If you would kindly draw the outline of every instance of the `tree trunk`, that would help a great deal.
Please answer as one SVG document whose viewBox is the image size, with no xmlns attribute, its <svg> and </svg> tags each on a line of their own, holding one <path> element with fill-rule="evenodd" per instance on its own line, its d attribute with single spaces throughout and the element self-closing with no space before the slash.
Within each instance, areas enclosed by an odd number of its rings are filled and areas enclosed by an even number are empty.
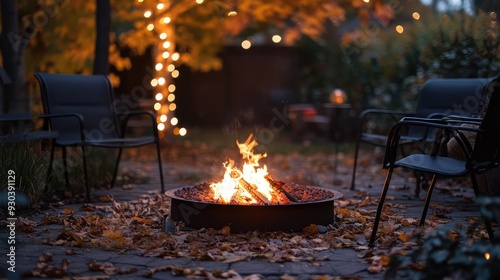
<svg viewBox="0 0 500 280">
<path fill-rule="evenodd" d="M 110 0 L 96 0 L 96 39 L 94 60 L 94 64 L 93 73 L 98 74 L 107 75 L 109 70 L 109 35 L 111 28 L 111 13 Z"/>
<path fill-rule="evenodd" d="M 10 79 L 10 83 L 5 84 L 2 93 L 2 112 L 6 114 L 12 111 L 17 96 L 20 92 L 23 78 L 20 72 L 21 68 L 21 58 L 23 53 L 23 49 L 25 45 L 24 38 L 19 35 L 18 13 L 17 8 L 17 1 L 13 0 L 1 0 L 1 17 L 2 29 L 1 42 L 0 44 L 2 53 L 3 65 L 6 73 Z"/>
</svg>

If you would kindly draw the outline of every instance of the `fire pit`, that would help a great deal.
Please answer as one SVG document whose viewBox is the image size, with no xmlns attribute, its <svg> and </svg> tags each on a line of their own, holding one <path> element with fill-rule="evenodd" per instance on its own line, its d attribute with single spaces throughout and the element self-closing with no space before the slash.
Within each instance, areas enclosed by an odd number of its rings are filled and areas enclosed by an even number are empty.
<svg viewBox="0 0 500 280">
<path fill-rule="evenodd" d="M 206 228 L 212 228 L 219 229 L 225 226 L 229 226 L 232 232 L 246 232 L 255 230 L 264 231 L 300 231 L 311 224 L 326 225 L 334 223 L 334 200 L 342 197 L 342 193 L 330 189 L 286 183 L 273 179 L 267 172 L 267 166 L 259 167 L 258 161 L 267 155 L 253 154 L 253 150 L 257 144 L 251 134 L 244 144 L 237 143 L 245 163 L 242 170 L 235 168 L 233 160 L 225 163 L 226 172 L 222 181 L 218 183 L 206 183 L 167 191 L 166 195 L 171 198 L 170 220 L 183 222 L 186 227 L 195 229 Z"/>
</svg>

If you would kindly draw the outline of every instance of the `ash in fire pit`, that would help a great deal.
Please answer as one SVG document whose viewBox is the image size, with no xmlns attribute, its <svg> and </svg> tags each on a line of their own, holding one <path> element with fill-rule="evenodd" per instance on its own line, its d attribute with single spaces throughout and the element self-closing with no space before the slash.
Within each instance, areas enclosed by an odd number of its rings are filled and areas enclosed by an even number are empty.
<svg viewBox="0 0 500 280">
<path fill-rule="evenodd" d="M 171 197 L 171 220 L 183 222 L 187 227 L 198 229 L 203 228 L 221 228 L 228 225 L 232 232 L 243 232 L 255 230 L 268 231 L 300 231 L 305 227 L 311 224 L 326 225 L 334 222 L 334 209 L 333 200 L 341 198 L 342 194 L 336 191 L 322 188 L 290 184 L 275 180 L 268 174 L 266 166 L 260 167 L 258 161 L 267 155 L 253 154 L 253 149 L 258 145 L 251 134 L 243 144 L 236 142 L 245 161 L 242 170 L 235 168 L 232 160 L 224 164 L 226 170 L 223 180 L 217 183 L 204 183 L 193 186 L 167 191 L 166 195 Z"/>
</svg>

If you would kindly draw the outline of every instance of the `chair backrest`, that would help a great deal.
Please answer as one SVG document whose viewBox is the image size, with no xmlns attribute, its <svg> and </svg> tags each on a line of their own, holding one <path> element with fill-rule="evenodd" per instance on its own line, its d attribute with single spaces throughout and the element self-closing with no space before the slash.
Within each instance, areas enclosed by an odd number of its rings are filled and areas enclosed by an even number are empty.
<svg viewBox="0 0 500 280">
<path fill-rule="evenodd" d="M 479 164 L 486 163 L 484 164 L 493 163 L 500 163 L 500 111 L 500 76 L 490 82 L 486 88 L 486 94 L 488 98 L 488 103 L 486 111 L 480 126 L 484 133 L 478 133 L 475 142 L 472 156 L 472 160 Z"/>
<path fill-rule="evenodd" d="M 455 78 L 453 79 L 445 78 L 427 80 L 420 91 L 419 98 L 415 112 L 415 117 L 425 118 L 430 117 L 440 117 L 448 115 L 458 115 L 466 117 L 478 116 L 485 103 L 485 88 L 491 82 L 493 78 Z M 435 135 L 423 127 L 417 126 L 410 128 L 407 135 L 416 138 L 424 138 L 428 141 L 433 141 Z"/>
<path fill-rule="evenodd" d="M 113 89 L 107 77 L 100 75 L 53 74 L 36 72 L 35 76 L 39 82 L 44 112 L 46 114 L 52 115 L 57 114 L 71 114 L 76 113 L 81 115 L 84 120 L 86 138 L 94 140 L 116 138 L 119 136 L 119 128 L 113 105 Z M 58 131 L 59 134 L 58 143 L 68 143 L 79 144 L 81 137 L 78 120 L 75 118 L 70 117 L 68 118 L 49 118 L 49 124 L 52 130 Z"/>
<path fill-rule="evenodd" d="M 431 79 L 425 82 L 421 90 L 415 113 L 415 117 L 427 117 L 433 114 L 452 115 L 458 115 L 467 117 L 477 115 L 484 104 L 485 100 L 485 87 L 491 82 L 492 78 L 488 79 L 484 78 L 457 78 L 455 79 Z"/>
</svg>

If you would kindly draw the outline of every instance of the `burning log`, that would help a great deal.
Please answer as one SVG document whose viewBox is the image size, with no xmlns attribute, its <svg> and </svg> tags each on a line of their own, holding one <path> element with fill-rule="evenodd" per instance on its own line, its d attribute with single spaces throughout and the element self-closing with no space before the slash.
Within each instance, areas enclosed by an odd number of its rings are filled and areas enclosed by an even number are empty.
<svg viewBox="0 0 500 280">
<path fill-rule="evenodd" d="M 286 197 L 286 198 L 292 202 L 297 203 L 298 201 L 295 197 L 286 191 L 282 186 L 281 182 L 279 182 L 273 179 L 271 176 L 268 175 L 264 177 L 269 183 L 274 190 L 279 193 L 283 193 Z"/>
<path fill-rule="evenodd" d="M 265 205 L 268 205 L 272 203 L 264 196 L 254 189 L 254 187 L 245 180 L 242 178 L 240 178 L 239 181 L 238 180 L 240 186 L 241 186 L 255 198 Z"/>
</svg>

